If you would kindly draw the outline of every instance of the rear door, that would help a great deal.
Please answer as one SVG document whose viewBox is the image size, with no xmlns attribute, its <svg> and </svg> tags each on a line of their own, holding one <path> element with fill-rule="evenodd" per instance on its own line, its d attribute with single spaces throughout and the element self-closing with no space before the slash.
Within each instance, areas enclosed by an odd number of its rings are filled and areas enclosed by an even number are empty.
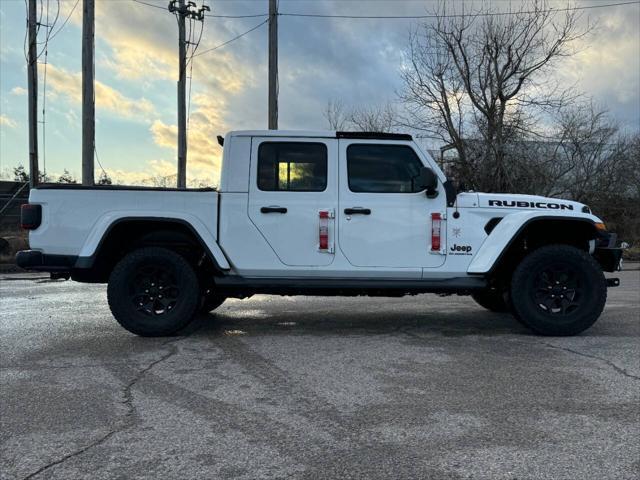
<svg viewBox="0 0 640 480">
<path fill-rule="evenodd" d="M 421 276 L 422 268 L 433 268 L 444 264 L 445 255 L 431 250 L 431 213 L 445 213 L 446 201 L 442 186 L 438 187 L 440 192 L 436 199 L 429 199 L 419 185 L 420 168 L 430 165 L 424 163 L 410 143 L 394 142 L 375 143 L 370 140 L 356 140 L 340 139 L 340 161 L 339 242 L 341 251 L 352 265 L 360 267 L 416 268 L 416 277 Z"/>
<path fill-rule="evenodd" d="M 249 217 L 269 244 L 283 266 L 325 266 L 333 263 L 335 235 L 334 215 L 337 204 L 337 140 L 327 139 L 307 139 L 276 137 L 255 137 L 252 143 L 248 212 Z M 324 230 L 326 245 L 320 245 L 320 228 L 322 224 Z"/>
</svg>

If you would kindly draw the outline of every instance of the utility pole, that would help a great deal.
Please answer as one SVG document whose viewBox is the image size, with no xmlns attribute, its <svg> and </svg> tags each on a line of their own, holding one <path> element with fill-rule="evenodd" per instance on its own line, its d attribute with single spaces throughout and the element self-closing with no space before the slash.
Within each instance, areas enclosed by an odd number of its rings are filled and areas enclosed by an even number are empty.
<svg viewBox="0 0 640 480">
<path fill-rule="evenodd" d="M 179 53 L 179 75 L 177 85 L 177 96 L 178 106 L 177 110 L 178 118 L 178 150 L 177 187 L 181 189 L 186 188 L 187 143 L 186 114 L 186 86 L 187 52 L 190 42 L 186 40 L 185 35 L 186 27 L 185 23 L 187 18 L 199 21 L 204 21 L 204 11 L 211 11 L 208 6 L 204 5 L 198 9 L 195 2 L 182 0 L 171 0 L 168 7 L 169 12 L 176 14 L 178 22 L 178 31 L 179 37 L 178 41 Z"/>
<path fill-rule="evenodd" d="M 29 133 L 29 156 L 30 188 L 36 187 L 39 181 L 38 149 L 37 126 L 37 105 L 38 85 L 37 62 L 37 30 L 36 7 L 36 0 L 29 0 L 28 5 L 28 63 L 27 67 L 28 79 L 28 111 Z"/>
<path fill-rule="evenodd" d="M 278 130 L 278 45 L 277 22 L 278 17 L 277 4 L 277 0 L 269 0 L 269 38 L 268 47 L 269 51 L 268 66 L 268 129 Z"/>
<path fill-rule="evenodd" d="M 95 105 L 94 82 L 94 35 L 95 13 L 95 0 L 83 0 L 82 71 L 82 185 L 86 186 L 90 186 L 94 185 L 94 163 L 95 141 Z"/>
<path fill-rule="evenodd" d="M 186 127 L 186 54 L 187 46 L 185 42 L 185 25 L 186 11 L 185 0 L 179 0 L 178 20 L 179 40 L 179 77 L 177 86 L 178 112 L 178 158 L 177 187 L 182 189 L 186 188 L 186 172 L 187 150 Z"/>
</svg>

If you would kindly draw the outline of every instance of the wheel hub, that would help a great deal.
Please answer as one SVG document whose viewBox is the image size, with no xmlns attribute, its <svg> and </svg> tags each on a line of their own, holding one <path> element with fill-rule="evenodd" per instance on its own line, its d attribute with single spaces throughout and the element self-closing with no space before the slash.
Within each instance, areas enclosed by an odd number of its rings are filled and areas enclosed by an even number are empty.
<svg viewBox="0 0 640 480">
<path fill-rule="evenodd" d="M 168 268 L 152 265 L 148 265 L 139 267 L 130 285 L 130 298 L 134 305 L 137 311 L 147 315 L 154 316 L 163 315 L 174 309 L 179 299 L 180 292 L 174 275 Z"/>
<path fill-rule="evenodd" d="M 535 287 L 534 300 L 538 308 L 551 315 L 566 315 L 571 313 L 579 307 L 582 296 L 582 291 L 577 272 L 570 268 L 566 267 L 550 267 L 541 271 L 535 278 L 536 283 Z"/>
</svg>

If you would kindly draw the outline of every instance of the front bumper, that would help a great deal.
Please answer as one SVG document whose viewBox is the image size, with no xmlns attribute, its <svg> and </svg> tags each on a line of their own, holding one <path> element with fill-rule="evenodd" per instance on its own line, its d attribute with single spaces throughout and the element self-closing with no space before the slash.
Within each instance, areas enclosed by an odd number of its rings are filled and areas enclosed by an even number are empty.
<svg viewBox="0 0 640 480">
<path fill-rule="evenodd" d="M 16 263 L 18 267 L 28 270 L 50 272 L 70 272 L 75 266 L 77 260 L 76 256 L 43 254 L 42 252 L 35 250 L 23 250 L 16 253 Z"/>
<path fill-rule="evenodd" d="M 617 234 L 610 232 L 601 232 L 596 241 L 595 249 L 593 252 L 593 256 L 602 267 L 603 271 L 610 272 L 620 271 L 622 266 L 622 258 L 623 248 L 617 246 Z"/>
<path fill-rule="evenodd" d="M 601 266 L 603 271 L 610 272 L 620 271 L 622 266 L 622 257 L 623 249 L 619 247 L 612 248 L 596 248 L 593 254 L 593 256 Z"/>
</svg>

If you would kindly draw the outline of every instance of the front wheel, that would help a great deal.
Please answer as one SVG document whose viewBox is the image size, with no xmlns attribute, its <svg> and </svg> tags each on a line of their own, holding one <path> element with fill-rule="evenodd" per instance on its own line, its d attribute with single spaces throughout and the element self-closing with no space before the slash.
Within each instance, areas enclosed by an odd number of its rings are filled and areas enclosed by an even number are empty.
<svg viewBox="0 0 640 480">
<path fill-rule="evenodd" d="M 136 250 L 126 255 L 114 268 L 110 276 L 107 291 L 109 305 L 114 316 L 121 326 L 135 334 L 143 336 L 170 336 L 190 324 L 200 304 L 199 283 L 193 268 L 182 256 L 171 250 L 157 247 L 150 247 Z"/>
<path fill-rule="evenodd" d="M 566 245 L 551 245 L 537 249 L 524 258 L 513 274 L 511 286 L 511 302 L 516 316 L 526 325 L 536 332 L 543 335 L 560 336 L 576 335 L 593 325 L 603 310 L 607 295 L 606 281 L 600 266 L 589 254 L 577 248 Z"/>
</svg>

